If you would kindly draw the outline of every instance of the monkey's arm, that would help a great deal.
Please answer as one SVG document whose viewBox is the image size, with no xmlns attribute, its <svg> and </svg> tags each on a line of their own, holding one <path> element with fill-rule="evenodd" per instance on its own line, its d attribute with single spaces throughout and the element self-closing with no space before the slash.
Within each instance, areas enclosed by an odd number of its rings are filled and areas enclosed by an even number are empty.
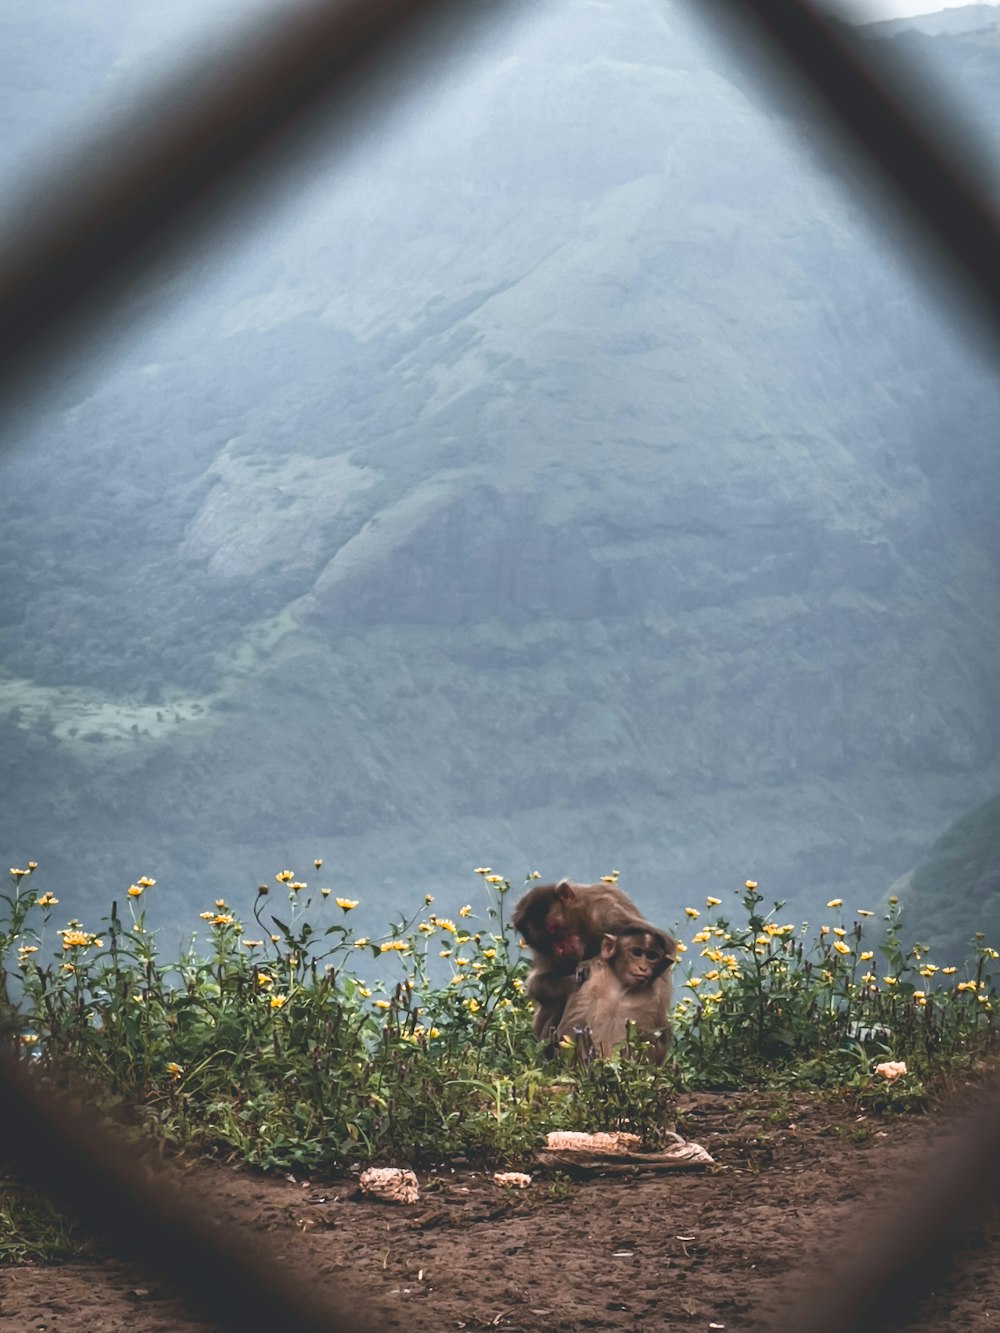
<svg viewBox="0 0 1000 1333">
<path fill-rule="evenodd" d="M 566 998 L 576 990 L 578 983 L 576 973 L 572 971 L 567 974 L 551 968 L 533 968 L 527 979 L 525 988 L 528 996 L 539 1004 L 546 1006 L 557 1005 L 561 1008 Z"/>
</svg>

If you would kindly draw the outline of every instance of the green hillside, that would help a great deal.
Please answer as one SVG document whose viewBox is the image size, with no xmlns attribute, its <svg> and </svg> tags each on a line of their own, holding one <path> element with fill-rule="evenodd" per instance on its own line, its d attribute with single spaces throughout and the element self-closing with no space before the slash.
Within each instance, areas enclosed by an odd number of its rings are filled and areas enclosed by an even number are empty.
<svg viewBox="0 0 1000 1333">
<path fill-rule="evenodd" d="M 958 958 L 969 952 L 975 932 L 982 932 L 993 947 L 1000 938 L 1000 795 L 960 817 L 933 843 L 926 857 L 892 887 L 892 893 L 900 898 L 907 933 L 912 937 L 940 942 L 942 956 Z"/>
</svg>

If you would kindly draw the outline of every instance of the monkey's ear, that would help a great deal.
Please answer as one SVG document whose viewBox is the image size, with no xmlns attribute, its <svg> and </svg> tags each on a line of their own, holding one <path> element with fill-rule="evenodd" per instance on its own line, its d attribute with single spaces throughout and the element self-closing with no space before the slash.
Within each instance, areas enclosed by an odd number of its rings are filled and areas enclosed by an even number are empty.
<svg viewBox="0 0 1000 1333">
<path fill-rule="evenodd" d="M 601 942 L 600 957 L 606 961 L 610 960 L 615 954 L 617 948 L 618 940 L 616 936 L 612 934 L 604 934 Z"/>
<path fill-rule="evenodd" d="M 564 904 L 574 900 L 577 896 L 573 884 L 568 880 L 565 879 L 558 882 L 555 887 L 555 894 Z"/>
</svg>

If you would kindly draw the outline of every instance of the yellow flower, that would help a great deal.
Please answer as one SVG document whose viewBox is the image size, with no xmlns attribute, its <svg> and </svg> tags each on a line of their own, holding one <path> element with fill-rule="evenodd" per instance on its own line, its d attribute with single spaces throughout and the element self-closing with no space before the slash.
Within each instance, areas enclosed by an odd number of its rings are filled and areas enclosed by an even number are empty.
<svg viewBox="0 0 1000 1333">
<path fill-rule="evenodd" d="M 63 963 L 61 966 L 61 970 L 67 973 L 75 973 L 76 969 L 75 965 L 71 963 Z"/>
<path fill-rule="evenodd" d="M 335 900 L 336 905 L 342 909 L 345 913 L 357 907 L 359 900 L 353 900 L 343 897 L 337 896 Z"/>
<path fill-rule="evenodd" d="M 784 928 L 776 923 L 766 923 L 763 929 L 765 934 L 770 937 L 781 936 L 784 932 Z"/>
<path fill-rule="evenodd" d="M 706 899 L 706 907 L 710 908 L 716 906 L 721 905 L 721 901 L 719 898 L 712 896 L 708 896 Z"/>
<path fill-rule="evenodd" d="M 888 900 L 889 905 L 893 906 L 897 905 L 899 901 L 898 896 L 891 896 Z"/>
<path fill-rule="evenodd" d="M 957 983 L 956 990 L 959 992 L 975 992 L 977 989 L 977 984 L 973 979 Z"/>
<path fill-rule="evenodd" d="M 219 914 L 212 917 L 211 922 L 212 926 L 226 925 L 231 924 L 234 918 L 229 914 Z"/>
<path fill-rule="evenodd" d="M 885 985 L 891 986 L 895 986 L 898 982 L 898 978 L 894 976 L 886 976 L 882 978 Z"/>
<path fill-rule="evenodd" d="M 496 874 L 492 874 L 484 876 L 484 882 L 495 885 L 503 883 L 503 877 Z"/>
<path fill-rule="evenodd" d="M 843 904 L 843 900 L 839 898 L 834 898 L 826 903 L 826 907 L 830 909 L 840 908 Z"/>
<path fill-rule="evenodd" d="M 496 956 L 496 950 L 491 948 L 482 949 L 482 956 L 484 959 L 491 960 Z"/>
<path fill-rule="evenodd" d="M 830 929 L 828 925 L 824 925 L 819 928 L 819 932 L 820 936 L 825 936 L 830 933 Z"/>
<path fill-rule="evenodd" d="M 858 956 L 861 961 L 870 961 L 874 956 L 874 951 L 868 950 L 860 953 Z"/>
<path fill-rule="evenodd" d="M 275 993 L 269 997 L 269 1004 L 271 1009 L 281 1009 L 286 1003 L 288 998 L 287 995 Z"/>
<path fill-rule="evenodd" d="M 867 918 L 871 917 L 875 914 L 871 911 L 863 909 L 857 909 L 856 915 L 860 917 Z"/>
<path fill-rule="evenodd" d="M 928 978 L 934 975 L 938 969 L 935 965 L 929 964 L 924 964 L 919 970 L 919 974 L 924 977 Z"/>
<path fill-rule="evenodd" d="M 20 1037 L 21 1044 L 27 1046 L 31 1046 L 37 1043 L 39 1039 L 38 1035 L 34 1033 L 23 1033 Z"/>
<path fill-rule="evenodd" d="M 264 973 L 257 973 L 257 985 L 263 988 L 267 988 L 273 985 L 273 978 L 271 975 Z"/>
<path fill-rule="evenodd" d="M 39 906 L 45 907 L 58 905 L 59 901 L 51 892 L 46 892 L 39 896 L 35 903 Z"/>
<path fill-rule="evenodd" d="M 364 998 L 370 998 L 372 993 L 370 989 L 363 985 L 357 985 L 357 994 Z"/>
<path fill-rule="evenodd" d="M 184 1071 L 182 1066 L 175 1062 L 171 1061 L 166 1063 L 165 1069 L 175 1081 L 181 1078 Z"/>
<path fill-rule="evenodd" d="M 431 1027 L 426 1034 L 429 1038 L 433 1039 L 440 1036 L 440 1030 L 435 1027 Z"/>
<path fill-rule="evenodd" d="M 143 887 L 136 884 L 128 886 L 127 892 L 128 896 L 133 897 L 141 896 L 144 890 Z"/>
<path fill-rule="evenodd" d="M 692 942 L 698 944 L 706 942 L 712 938 L 712 932 L 708 929 L 701 929 L 692 938 Z"/>
<path fill-rule="evenodd" d="M 621 871 L 614 869 L 607 874 L 608 875 L 601 876 L 601 882 L 604 883 L 615 884 L 619 877 Z"/>
<path fill-rule="evenodd" d="M 18 881 L 23 877 L 30 873 L 30 869 L 22 869 L 11 867 L 9 870 L 9 874 Z"/>
<path fill-rule="evenodd" d="M 306 882 L 294 881 L 289 884 L 290 891 L 299 892 L 304 890 L 308 887 Z"/>
<path fill-rule="evenodd" d="M 913 998 L 918 1001 L 925 999 L 925 992 L 916 989 L 913 993 Z"/>
<path fill-rule="evenodd" d="M 839 938 L 843 938 L 846 934 L 845 929 L 840 927 L 834 927 L 833 930 L 834 935 Z"/>
<path fill-rule="evenodd" d="M 368 946 L 369 940 L 365 937 L 361 937 L 354 941 L 354 948 L 364 948 Z"/>
<path fill-rule="evenodd" d="M 215 915 L 212 911 L 206 911 L 199 914 L 200 919 L 212 921 Z"/>
<path fill-rule="evenodd" d="M 459 910 L 458 915 L 463 918 L 467 918 L 471 916 L 472 912 L 472 908 L 471 905 L 464 905 Z"/>
<path fill-rule="evenodd" d="M 93 937 L 86 932 L 79 930 L 62 930 L 57 933 L 62 934 L 62 949 L 67 950 L 72 948 L 87 947 L 91 942 Z"/>
<path fill-rule="evenodd" d="M 285 871 L 279 872 L 275 875 L 275 881 L 279 883 L 290 883 L 294 878 L 293 872 L 286 870 Z"/>
<path fill-rule="evenodd" d="M 20 961 L 24 961 L 24 959 L 38 951 L 38 946 L 25 945 L 18 948 L 18 956 Z"/>
<path fill-rule="evenodd" d="M 697 977 L 692 977 L 685 983 L 689 988 L 695 989 L 701 985 L 701 978 Z"/>
<path fill-rule="evenodd" d="M 443 930 L 455 935 L 457 932 L 457 928 L 455 924 L 452 920 L 445 918 L 439 918 L 432 915 L 431 919 L 433 923 Z"/>
<path fill-rule="evenodd" d="M 840 940 L 836 940 L 833 945 L 833 947 L 840 955 L 849 955 L 851 951 L 849 947 Z"/>
<path fill-rule="evenodd" d="M 27 862 L 27 868 L 28 872 L 30 872 L 37 868 L 38 863 L 32 859 Z"/>
<path fill-rule="evenodd" d="M 372 1002 L 374 1006 L 382 1010 L 389 1010 L 391 1006 L 390 1002 L 382 999 L 378 999 Z"/>
<path fill-rule="evenodd" d="M 749 890 L 754 890 L 758 887 L 757 882 L 747 879 L 745 882 L 745 888 Z"/>
<path fill-rule="evenodd" d="M 257 948 L 262 946 L 263 942 L 262 940 L 254 940 L 244 939 L 242 942 L 243 946 L 249 949 Z"/>
<path fill-rule="evenodd" d="M 316 858 L 313 863 L 315 869 L 317 870 L 321 868 L 323 864 L 322 858 Z"/>
<path fill-rule="evenodd" d="M 402 953 L 408 952 L 408 945 L 402 940 L 391 940 L 380 945 L 380 953 L 394 951 Z"/>
<path fill-rule="evenodd" d="M 476 867 L 473 873 L 479 874 L 484 876 L 491 873 L 491 867 Z"/>
<path fill-rule="evenodd" d="M 147 888 L 152 887 L 156 884 L 156 880 L 146 876 L 142 876 L 137 881 L 137 885 L 142 888 Z"/>
<path fill-rule="evenodd" d="M 686 907 L 684 910 L 687 916 L 692 919 L 697 919 L 700 915 L 700 911 L 690 907 Z"/>
<path fill-rule="evenodd" d="M 866 984 L 869 984 L 875 981 L 875 976 L 872 972 L 867 972 L 861 976 L 861 981 Z"/>
<path fill-rule="evenodd" d="M 331 890 L 328 888 L 323 888 L 320 890 L 322 898 L 327 898 L 330 896 Z"/>
<path fill-rule="evenodd" d="M 428 922 L 420 922 L 417 927 L 418 932 L 428 936 L 434 933 L 436 929 L 436 927 Z"/>
<path fill-rule="evenodd" d="M 471 1013 L 476 1013 L 479 1009 L 479 1002 L 473 997 L 466 1000 L 466 1006 Z"/>
<path fill-rule="evenodd" d="M 470 961 L 469 959 L 462 957 L 456 957 L 454 960 L 454 965 L 457 967 L 463 967 L 468 965 Z"/>
<path fill-rule="evenodd" d="M 946 967 L 941 969 L 943 975 L 954 975 L 958 968 L 954 967 Z"/>
<path fill-rule="evenodd" d="M 714 969 L 704 973 L 704 979 L 710 981 L 717 981 L 720 975 L 719 970 Z"/>
</svg>

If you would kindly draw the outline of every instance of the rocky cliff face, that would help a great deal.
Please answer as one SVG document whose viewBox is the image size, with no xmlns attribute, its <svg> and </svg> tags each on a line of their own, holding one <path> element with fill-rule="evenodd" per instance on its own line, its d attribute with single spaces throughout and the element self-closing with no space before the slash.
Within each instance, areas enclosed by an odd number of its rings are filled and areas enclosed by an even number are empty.
<svg viewBox="0 0 1000 1333">
<path fill-rule="evenodd" d="M 825 167 L 820 138 L 786 101 L 779 109 L 686 23 L 686 7 L 573 0 L 546 19 L 501 33 L 495 55 L 468 80 L 433 92 L 333 178 L 318 177 L 253 250 L 71 410 L 50 418 L 7 473 L 24 506 L 15 548 L 34 593 L 9 605 L 11 739 L 32 757 L 7 833 L 12 855 L 48 852 L 58 808 L 80 812 L 56 834 L 56 866 L 80 857 L 181 875 L 199 865 L 253 882 L 272 865 L 322 854 L 344 874 L 398 898 L 408 877 L 453 877 L 485 859 L 508 870 L 596 876 L 616 864 L 647 911 L 666 922 L 693 896 L 751 876 L 804 911 L 834 890 L 871 902 L 954 814 L 997 787 L 1000 642 L 995 439 L 1000 397 L 984 363 L 910 276 L 909 234 L 877 232 L 858 200 L 859 171 L 839 156 Z M 968 79 L 990 81 L 1000 69 L 995 39 L 965 35 L 940 41 Z M 46 540 L 100 496 L 102 522 L 73 533 L 81 558 L 47 577 Z M 70 737 L 66 717 L 110 693 L 120 716 Z M 113 794 L 117 810 L 97 851 L 94 817 Z M 104 635 L 70 636 L 70 609 L 80 627 L 102 617 Z M 51 661 L 31 636 L 69 647 Z"/>
</svg>

